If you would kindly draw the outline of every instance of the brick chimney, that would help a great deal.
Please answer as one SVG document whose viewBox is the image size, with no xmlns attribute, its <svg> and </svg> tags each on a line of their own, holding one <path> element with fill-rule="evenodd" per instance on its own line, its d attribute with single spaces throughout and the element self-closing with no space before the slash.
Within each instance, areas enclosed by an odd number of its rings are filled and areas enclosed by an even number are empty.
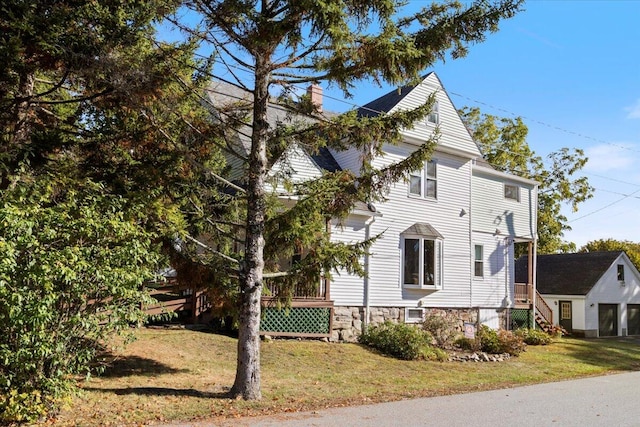
<svg viewBox="0 0 640 427">
<path fill-rule="evenodd" d="M 319 112 L 323 112 L 323 91 L 322 87 L 315 83 L 309 86 L 307 90 L 307 94 L 310 98 L 312 103 L 316 106 Z"/>
</svg>

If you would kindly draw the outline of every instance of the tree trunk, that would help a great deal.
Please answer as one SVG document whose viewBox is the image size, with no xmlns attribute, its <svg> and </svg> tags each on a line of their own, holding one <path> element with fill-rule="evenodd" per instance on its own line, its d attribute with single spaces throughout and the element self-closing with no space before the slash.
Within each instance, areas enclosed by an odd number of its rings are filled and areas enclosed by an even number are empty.
<svg viewBox="0 0 640 427">
<path fill-rule="evenodd" d="M 33 72 L 26 72 L 20 75 L 20 80 L 17 94 L 15 99 L 15 103 L 12 110 L 12 120 L 14 127 L 11 132 L 11 140 L 5 149 L 10 149 L 17 146 L 22 146 L 26 144 L 30 137 L 31 128 L 29 119 L 30 113 L 31 100 L 33 96 L 35 83 L 35 76 Z"/>
<path fill-rule="evenodd" d="M 250 151 L 247 190 L 247 215 L 244 262 L 240 276 L 239 331 L 236 378 L 231 391 L 232 396 L 252 400 L 261 399 L 260 367 L 260 336 L 261 295 L 263 286 L 264 250 L 264 237 L 266 202 L 265 195 L 265 181 L 267 170 L 266 142 L 268 129 L 267 110 L 269 96 L 268 89 L 268 72 L 264 58 L 269 58 L 269 54 L 257 57 L 255 77 L 252 142 Z"/>
</svg>

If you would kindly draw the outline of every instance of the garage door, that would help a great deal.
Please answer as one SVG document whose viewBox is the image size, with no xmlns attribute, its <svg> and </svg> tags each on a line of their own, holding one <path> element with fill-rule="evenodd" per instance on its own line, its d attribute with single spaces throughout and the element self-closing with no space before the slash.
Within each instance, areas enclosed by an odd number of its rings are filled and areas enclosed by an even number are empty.
<svg viewBox="0 0 640 427">
<path fill-rule="evenodd" d="M 616 304 L 599 304 L 598 310 L 599 337 L 610 336 L 618 336 L 618 312 Z"/>
<path fill-rule="evenodd" d="M 640 304 L 627 304 L 627 335 L 640 335 Z"/>
</svg>

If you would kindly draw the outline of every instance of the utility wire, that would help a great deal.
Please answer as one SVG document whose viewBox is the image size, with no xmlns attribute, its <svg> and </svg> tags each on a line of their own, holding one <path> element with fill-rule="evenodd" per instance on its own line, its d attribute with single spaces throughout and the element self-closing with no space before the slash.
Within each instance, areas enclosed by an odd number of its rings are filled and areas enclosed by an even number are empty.
<svg viewBox="0 0 640 427">
<path fill-rule="evenodd" d="M 509 110 L 451 91 L 447 91 L 443 88 L 446 93 L 465 99 L 473 103 L 485 106 L 494 110 L 499 111 L 513 117 L 519 117 L 526 121 L 544 126 L 557 131 L 569 134 L 585 139 L 630 151 L 640 153 L 640 150 L 635 150 L 629 147 L 613 143 L 578 132 L 570 130 L 528 117 L 517 114 Z M 569 223 L 577 221 L 597 213 L 633 196 L 640 191 L 640 189 L 628 195 L 607 190 L 595 190 L 624 195 L 623 197 L 617 200 L 579 217 L 568 220 Z M 323 98 L 329 99 L 347 105 L 351 108 L 365 110 L 371 113 L 378 114 L 386 114 L 386 112 L 377 110 L 327 94 L 323 94 Z M 587 176 L 591 175 L 604 179 L 635 186 L 640 186 L 640 184 L 628 182 L 605 176 L 586 172 L 582 172 Z M 227 68 L 234 68 L 246 72 L 251 72 L 251 69 L 215 60 L 213 60 Z M 498 150 L 515 156 L 528 157 L 520 153 L 516 153 L 509 150 L 497 148 Z M 424 81 L 418 84 L 421 86 L 427 86 L 431 89 L 438 90 L 439 86 L 427 84 Z M 303 91 L 307 89 L 292 83 L 291 87 Z M 224 81 L 224 80 L 213 74 L 209 74 L 212 78 Z M 493 165 L 489 163 L 493 168 L 500 169 L 497 165 Z M 202 58 L 209 58 L 200 54 Z"/>
</svg>

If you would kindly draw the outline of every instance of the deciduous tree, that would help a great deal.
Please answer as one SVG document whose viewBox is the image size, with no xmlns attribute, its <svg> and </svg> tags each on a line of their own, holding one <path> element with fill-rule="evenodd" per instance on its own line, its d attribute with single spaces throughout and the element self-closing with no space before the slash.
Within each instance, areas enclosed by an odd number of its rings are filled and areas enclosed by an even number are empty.
<svg viewBox="0 0 640 427">
<path fill-rule="evenodd" d="M 142 2 L 110 0 L 100 1 L 3 1 L 0 7 L 0 247 L 0 404 L 0 422 L 25 421 L 44 414 L 68 390 L 76 374 L 88 372 L 102 338 L 142 319 L 141 305 L 149 301 L 139 285 L 159 267 L 159 241 L 164 234 L 173 235 L 182 225 L 182 214 L 174 202 L 186 195 L 186 187 L 202 174 L 199 164 L 206 164 L 211 171 L 217 170 L 214 152 L 206 145 L 209 114 L 195 97 L 190 97 L 199 83 L 190 44 L 171 45 L 154 40 L 154 25 L 177 6 L 177 2 L 163 0 Z"/>
<path fill-rule="evenodd" d="M 609 238 L 610 239 L 602 239 L 590 241 L 580 248 L 578 252 L 614 251 L 625 251 L 634 265 L 640 269 L 640 243 L 624 240 L 617 240 Z"/>
<path fill-rule="evenodd" d="M 528 129 L 521 118 L 502 118 L 482 113 L 478 108 L 464 108 L 461 112 L 462 117 L 482 151 L 484 158 L 490 165 L 498 170 L 539 181 L 538 202 L 538 251 L 542 253 L 575 252 L 575 244 L 563 240 L 564 232 L 571 229 L 566 218 L 561 212 L 562 204 L 569 204 L 575 213 L 579 204 L 593 196 L 593 190 L 586 177 L 578 175 L 588 160 L 581 149 L 563 148 L 550 154 L 546 160 L 536 154 L 529 146 L 527 140 Z"/>
</svg>

